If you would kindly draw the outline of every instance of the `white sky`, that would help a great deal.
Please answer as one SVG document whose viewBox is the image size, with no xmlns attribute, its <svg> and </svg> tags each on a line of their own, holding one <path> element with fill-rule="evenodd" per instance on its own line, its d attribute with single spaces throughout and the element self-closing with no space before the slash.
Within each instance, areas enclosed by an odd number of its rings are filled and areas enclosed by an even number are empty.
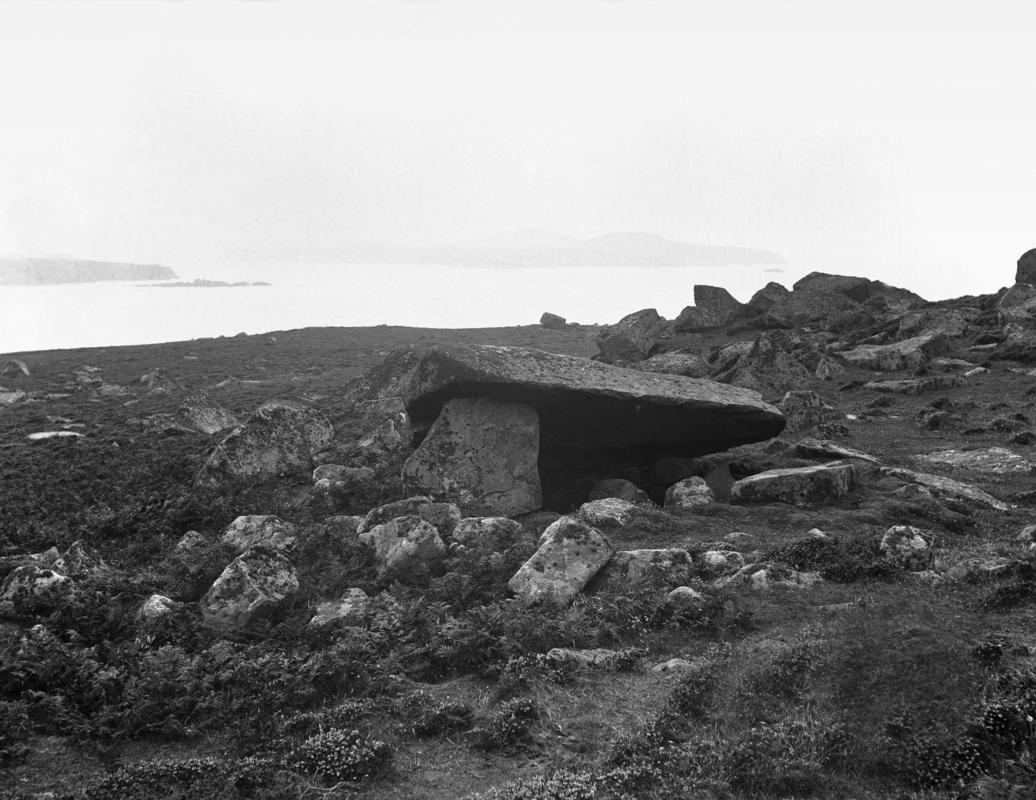
<svg viewBox="0 0 1036 800">
<path fill-rule="evenodd" d="M 736 0 L 634 0 L 378 2 L 0 3 L 0 253 L 209 265 L 292 248 L 367 242 L 439 242 L 536 227 L 583 235 L 638 229 L 690 241 L 776 249 L 793 265 L 882 278 L 934 297 L 993 290 L 1012 281 L 1016 257 L 1036 244 L 1036 7 L 1027 2 Z"/>
</svg>

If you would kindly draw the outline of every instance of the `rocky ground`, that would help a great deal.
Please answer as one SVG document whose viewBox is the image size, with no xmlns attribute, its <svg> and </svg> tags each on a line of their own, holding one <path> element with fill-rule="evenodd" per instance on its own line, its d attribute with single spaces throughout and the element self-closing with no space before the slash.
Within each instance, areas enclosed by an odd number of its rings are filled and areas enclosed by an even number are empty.
<svg viewBox="0 0 1036 800">
<path fill-rule="evenodd" d="M 855 277 L 812 275 L 789 290 L 772 283 L 744 306 L 716 287 L 696 287 L 694 303 L 672 322 L 642 310 L 607 328 L 572 326 L 546 315 L 542 325 L 490 330 L 314 329 L 151 346 L 27 353 L 0 358 L 0 785 L 10 797 L 163 798 L 329 797 L 426 798 L 1030 797 L 1036 790 L 1036 580 L 1033 416 L 1036 412 L 1036 266 L 1027 254 L 1008 290 L 932 304 L 904 290 Z"/>
</svg>

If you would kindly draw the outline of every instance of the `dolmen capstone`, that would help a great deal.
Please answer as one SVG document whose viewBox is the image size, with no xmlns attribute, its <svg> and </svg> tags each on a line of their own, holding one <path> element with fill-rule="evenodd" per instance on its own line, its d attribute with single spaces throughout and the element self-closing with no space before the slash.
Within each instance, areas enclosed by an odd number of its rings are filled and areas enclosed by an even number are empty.
<svg viewBox="0 0 1036 800">
<path fill-rule="evenodd" d="M 580 504 L 587 496 L 558 498 L 573 475 L 605 471 L 620 463 L 647 463 L 664 455 L 695 456 L 777 436 L 785 426 L 783 414 L 751 390 L 675 375 L 640 372 L 582 358 L 517 347 L 459 344 L 396 351 L 362 379 L 355 390 L 369 402 L 393 397 L 410 417 L 416 448 L 401 467 L 405 490 L 458 504 L 465 514 L 510 516 L 548 506 Z"/>
</svg>

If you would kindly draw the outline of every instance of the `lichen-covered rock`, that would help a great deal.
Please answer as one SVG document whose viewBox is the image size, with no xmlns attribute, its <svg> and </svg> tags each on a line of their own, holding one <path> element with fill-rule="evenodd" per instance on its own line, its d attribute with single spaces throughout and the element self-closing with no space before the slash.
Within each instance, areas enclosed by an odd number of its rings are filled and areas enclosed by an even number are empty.
<svg viewBox="0 0 1036 800">
<path fill-rule="evenodd" d="M 202 488 L 216 488 L 229 481 L 263 481 L 287 475 L 308 475 L 313 468 L 313 456 L 330 446 L 333 433 L 332 425 L 322 414 L 296 401 L 269 401 L 260 406 L 242 425 L 234 430 L 217 446 L 204 465 L 197 479 L 197 485 Z"/>
<path fill-rule="evenodd" d="M 635 504 L 629 501 L 616 498 L 606 498 L 587 502 L 582 505 L 577 512 L 580 517 L 593 527 L 601 529 L 611 529 L 620 528 L 630 523 L 634 518 L 637 508 Z"/>
<path fill-rule="evenodd" d="M 592 501 L 609 498 L 615 498 L 627 501 L 631 503 L 650 503 L 647 493 L 628 480 L 617 478 L 599 480 L 594 483 L 589 492 L 588 500 Z"/>
<path fill-rule="evenodd" d="M 50 565 L 56 572 L 66 576 L 76 578 L 102 574 L 109 571 L 109 568 L 95 549 L 91 548 L 82 541 L 78 539 Z"/>
<path fill-rule="evenodd" d="M 906 525 L 898 525 L 889 528 L 882 537 L 879 547 L 885 558 L 910 571 L 922 571 L 930 568 L 933 560 L 933 554 L 931 544 L 931 534 L 914 527 Z"/>
<path fill-rule="evenodd" d="M 513 593 L 526 603 L 540 602 L 560 605 L 569 604 L 612 557 L 614 548 L 605 536 L 582 521 L 569 517 L 562 517 L 547 529 L 544 541 L 533 555 L 507 583 Z"/>
<path fill-rule="evenodd" d="M 724 288 L 697 284 L 694 288 L 694 306 L 685 307 L 673 324 L 674 330 L 681 332 L 690 332 L 706 330 L 730 324 L 744 313 L 744 306 Z"/>
<path fill-rule="evenodd" d="M 769 327 L 784 328 L 797 328 L 828 321 L 833 315 L 849 313 L 860 308 L 859 304 L 840 293 L 821 288 L 815 289 L 805 288 L 795 290 L 777 299 L 765 312 L 765 322 Z"/>
<path fill-rule="evenodd" d="M 245 628 L 268 619 L 294 597 L 299 588 L 298 578 L 290 562 L 280 552 L 260 549 L 244 552 L 228 565 L 199 602 L 203 622 L 216 629 L 231 630 Z"/>
<path fill-rule="evenodd" d="M 182 424 L 194 430 L 210 435 L 234 428 L 239 425 L 238 419 L 227 409 L 204 393 L 195 393 L 188 396 L 177 410 L 176 419 Z"/>
<path fill-rule="evenodd" d="M 732 550 L 709 550 L 701 553 L 697 559 L 702 569 L 710 576 L 728 575 L 736 572 L 745 566 L 745 558 L 740 552 Z"/>
<path fill-rule="evenodd" d="M 778 407 L 785 416 L 787 423 L 786 430 L 790 432 L 806 430 L 817 426 L 834 416 L 833 410 L 819 394 L 806 390 L 794 390 L 786 392 Z"/>
<path fill-rule="evenodd" d="M 754 294 L 746 305 L 747 312 L 752 315 L 763 315 L 777 302 L 791 293 L 786 287 L 779 283 L 771 281 L 765 286 Z"/>
<path fill-rule="evenodd" d="M 294 525 L 274 515 L 242 515 L 233 520 L 224 530 L 220 540 L 239 554 L 255 547 L 263 547 L 284 552 L 289 555 L 297 546 L 296 530 Z"/>
<path fill-rule="evenodd" d="M 705 378 L 709 376 L 713 368 L 707 358 L 700 353 L 682 352 L 666 352 L 653 355 L 642 361 L 629 364 L 633 368 L 641 371 L 675 375 L 693 378 Z"/>
<path fill-rule="evenodd" d="M 929 332 L 916 337 L 885 345 L 862 345 L 852 350 L 846 351 L 840 354 L 850 365 L 858 368 L 885 371 L 915 369 L 928 361 L 931 357 L 943 354 L 949 346 L 948 336 L 941 332 Z"/>
<path fill-rule="evenodd" d="M 931 391 L 963 387 L 969 383 L 966 375 L 934 375 L 920 378 L 875 381 L 871 381 L 864 384 L 865 389 L 886 393 L 892 393 L 908 395 L 918 395 Z"/>
<path fill-rule="evenodd" d="M 622 655 L 617 651 L 604 648 L 583 649 L 553 648 L 546 655 L 547 661 L 556 664 L 563 664 L 576 669 L 606 669 L 618 663 Z"/>
<path fill-rule="evenodd" d="M 757 563 L 748 565 L 732 575 L 719 579 L 718 584 L 722 586 L 742 586 L 753 591 L 765 591 L 777 587 L 800 589 L 809 589 L 823 580 L 817 572 L 800 572 L 781 564 L 763 563 Z"/>
<path fill-rule="evenodd" d="M 602 360 L 607 362 L 624 361 L 639 361 L 647 357 L 666 326 L 665 321 L 655 309 L 644 309 L 625 316 L 613 325 L 609 326 L 598 336 L 597 343 Z"/>
<path fill-rule="evenodd" d="M 441 536 L 448 537 L 453 533 L 462 516 L 457 506 L 451 503 L 434 502 L 428 496 L 414 496 L 377 507 L 368 512 L 357 529 L 357 533 L 363 534 L 393 519 L 408 516 L 417 516 L 432 524 Z"/>
<path fill-rule="evenodd" d="M 405 490 L 424 493 L 436 499 L 456 503 L 466 514 L 510 516 L 538 509 L 543 504 L 538 468 L 540 430 L 537 412 L 528 405 L 485 397 L 468 397 L 448 401 L 421 444 L 405 462 L 401 471 Z"/>
<path fill-rule="evenodd" d="M 166 596 L 157 593 L 151 595 L 142 605 L 137 615 L 143 620 L 148 621 L 153 621 L 173 613 L 180 604 Z"/>
<path fill-rule="evenodd" d="M 436 572 L 446 553 L 446 547 L 435 527 L 419 516 L 404 516 L 389 521 L 359 535 L 359 540 L 374 549 L 379 579 L 391 578 L 411 583 L 423 582 Z"/>
<path fill-rule="evenodd" d="M 494 553 L 502 553 L 514 546 L 521 544 L 531 545 L 535 541 L 531 533 L 517 521 L 504 517 L 471 517 L 461 519 L 453 531 L 452 544 L 457 547 L 483 555 L 490 555 Z"/>
<path fill-rule="evenodd" d="M 715 494 L 702 477 L 690 477 L 679 481 L 668 488 L 665 495 L 664 504 L 665 508 L 675 508 L 688 510 L 699 509 L 715 502 Z"/>
<path fill-rule="evenodd" d="M 689 580 L 693 571 L 692 558 L 686 550 L 675 548 L 671 549 L 644 549 L 624 551 L 616 551 L 611 559 L 597 574 L 589 585 L 588 590 L 620 593 L 644 584 L 658 584 L 669 587 L 678 586 Z"/>
<path fill-rule="evenodd" d="M 901 468 L 882 468 L 882 474 L 922 486 L 934 495 L 999 511 L 1008 511 L 1010 506 L 975 486 L 944 477 Z"/>
<path fill-rule="evenodd" d="M 972 450 L 948 450 L 915 456 L 918 460 L 929 463 L 939 464 L 991 474 L 1030 473 L 1036 469 L 1036 464 L 1006 448 L 998 447 L 992 447 Z"/>
<path fill-rule="evenodd" d="M 832 462 L 827 464 L 806 467 L 769 470 L 742 479 L 734 483 L 731 492 L 731 501 L 743 503 L 780 502 L 796 505 L 806 505 L 843 496 L 851 490 L 855 481 L 855 466 L 845 462 Z"/>
<path fill-rule="evenodd" d="M 342 598 L 318 604 L 315 614 L 308 624 L 313 628 L 319 628 L 335 624 L 350 626 L 359 626 L 365 621 L 371 602 L 367 594 L 359 588 L 350 588 Z"/>
<path fill-rule="evenodd" d="M 28 564 L 17 568 L 7 575 L 0 589 L 0 616 L 21 613 L 29 609 L 36 610 L 47 610 L 52 609 L 66 602 L 75 589 L 75 583 L 68 577 L 50 569 Z"/>
<path fill-rule="evenodd" d="M 965 559 L 953 565 L 945 574 L 946 579 L 957 581 L 982 581 L 1001 580 L 1017 576 L 1021 572 L 1029 566 L 1029 562 L 1018 559 L 1000 556 L 974 557 Z"/>
</svg>

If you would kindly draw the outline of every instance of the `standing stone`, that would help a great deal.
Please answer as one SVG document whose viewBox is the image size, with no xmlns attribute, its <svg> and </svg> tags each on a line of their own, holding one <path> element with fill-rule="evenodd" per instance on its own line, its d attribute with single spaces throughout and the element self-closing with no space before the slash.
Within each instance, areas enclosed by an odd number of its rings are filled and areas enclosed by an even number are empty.
<svg viewBox="0 0 1036 800">
<path fill-rule="evenodd" d="M 613 546 L 600 532 L 581 521 L 570 517 L 562 517 L 545 531 L 542 543 L 536 552 L 508 582 L 508 587 L 525 603 L 541 602 L 562 605 L 569 603 L 610 560 L 614 552 Z"/>
<path fill-rule="evenodd" d="M 1031 284 L 1036 285 L 1036 247 L 1026 252 L 1018 259 L 1015 283 Z"/>
<path fill-rule="evenodd" d="M 655 309 L 644 309 L 625 316 L 613 325 L 607 327 L 596 340 L 602 359 L 607 362 L 624 361 L 640 361 L 647 357 L 665 327 L 665 321 Z"/>
<path fill-rule="evenodd" d="M 403 465 L 402 475 L 405 488 L 409 491 L 425 493 L 434 498 L 454 502 L 467 514 L 511 516 L 541 508 L 542 498 L 537 464 L 539 453 L 539 421 L 535 409 L 523 404 L 484 397 L 452 399 L 445 406 L 423 442 Z"/>
<path fill-rule="evenodd" d="M 292 565 L 284 556 L 275 551 L 256 549 L 245 552 L 229 564 L 202 598 L 199 604 L 203 621 L 213 627 L 223 629 L 244 628 L 268 617 L 284 605 L 298 592 L 299 582 Z"/>
</svg>

